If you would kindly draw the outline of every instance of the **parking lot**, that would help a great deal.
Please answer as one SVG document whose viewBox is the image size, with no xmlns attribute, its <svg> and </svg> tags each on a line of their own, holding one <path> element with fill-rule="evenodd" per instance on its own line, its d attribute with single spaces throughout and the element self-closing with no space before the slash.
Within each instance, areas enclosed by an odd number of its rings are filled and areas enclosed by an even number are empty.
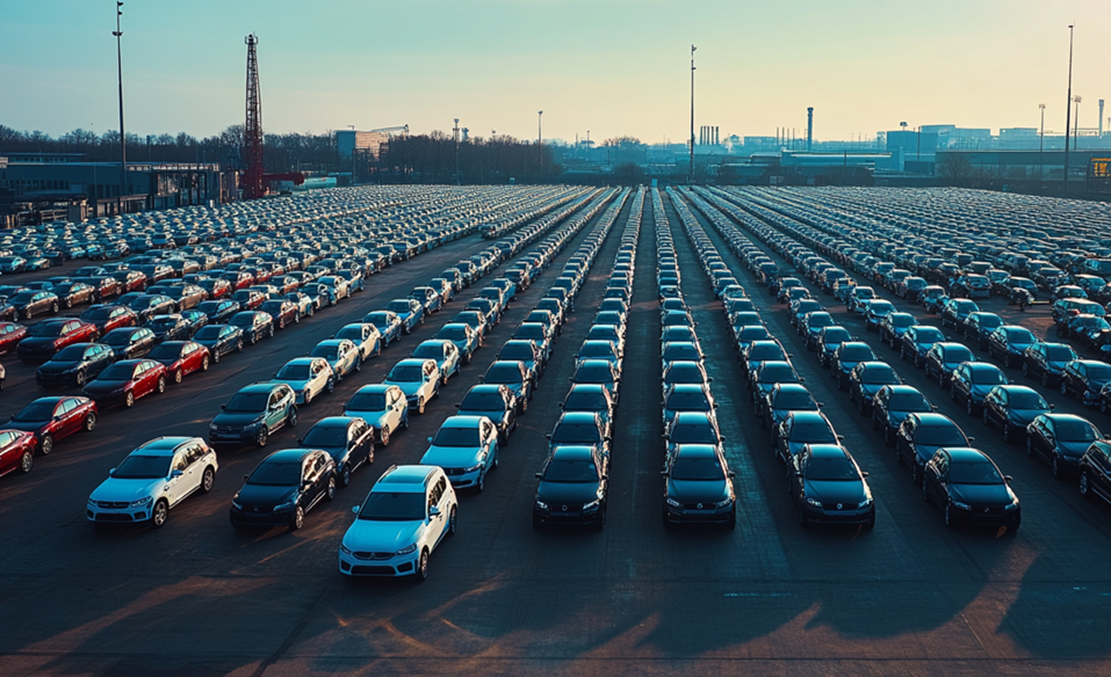
<svg viewBox="0 0 1111 677">
<path fill-rule="evenodd" d="M 103 407 L 95 430 L 67 438 L 26 472 L 0 478 L 0 574 L 4 582 L 0 667 L 5 674 L 171 675 L 434 674 L 799 674 L 1107 674 L 1109 506 L 1079 496 L 1076 478 L 1054 479 L 1046 462 L 1029 457 L 928 378 L 785 257 L 784 242 L 804 247 L 883 236 L 896 240 L 915 214 L 955 196 L 888 199 L 882 191 L 618 190 L 532 189 L 519 203 L 500 189 L 364 196 L 366 218 L 419 201 L 423 236 L 435 232 L 436 243 L 365 278 L 366 289 L 129 408 Z M 337 571 L 337 551 L 359 505 L 388 466 L 418 463 L 436 432 L 572 261 L 583 261 L 577 291 L 533 396 L 481 492 L 459 489 L 458 533 L 431 552 L 428 580 L 346 578 Z M 208 437 L 210 423 L 232 396 L 356 321 L 500 241 L 506 253 L 451 302 L 299 411 L 298 425 L 275 431 L 265 447 L 218 448 L 219 470 L 211 493 L 192 496 L 173 508 L 165 526 L 89 524 L 85 508 L 90 494 L 131 450 L 160 435 Z M 368 465 L 353 472 L 351 484 L 306 514 L 304 528 L 237 531 L 229 524 L 228 509 L 245 476 L 271 451 L 292 447 L 321 417 L 336 416 L 359 387 L 383 381 L 393 365 L 434 335 L 487 286 L 542 247 L 547 257 L 527 289 L 519 290 L 472 358 Z M 945 528 L 941 508 L 923 503 L 921 490 L 789 322 L 788 310 L 738 252 L 744 245 L 771 259 L 784 276 L 797 276 L 829 313 L 964 430 L 994 460 L 1021 501 L 1022 529 Z M 801 527 L 768 431 L 759 424 L 730 325 L 704 267 L 711 250 L 745 292 L 867 477 L 875 502 L 875 527 Z M 631 261 L 619 403 L 614 411 L 604 528 L 532 528 L 537 482 L 581 346 L 623 260 Z M 661 395 L 659 251 L 672 241 L 681 294 L 701 346 L 736 498 L 736 529 L 698 524 L 665 529 Z M 4 420 L 37 397 L 81 390 L 47 391 L 35 385 L 35 365 L 19 364 L 12 351 L 1 359 L 8 371 L 0 405 Z M 1020 311 L 996 295 L 978 304 L 1048 341 L 1058 340 L 1047 302 Z M 1107 416 L 1024 375 L 1018 365 L 1003 368 L 1009 380 L 1035 388 L 1060 413 L 1078 414 L 1109 430 Z M 925 325 L 939 325 L 939 317 L 877 285 L 878 294 Z M 2 282 L 42 280 L 88 262 L 72 260 L 59 269 L 3 276 Z M 878 227 L 834 215 L 905 214 Z M 1072 206 L 1073 213 L 1096 233 L 1104 216 Z M 860 286 L 873 284 L 866 274 L 838 262 Z M 479 225 L 498 231 L 483 239 Z M 954 215 L 954 232 L 968 227 Z"/>
</svg>

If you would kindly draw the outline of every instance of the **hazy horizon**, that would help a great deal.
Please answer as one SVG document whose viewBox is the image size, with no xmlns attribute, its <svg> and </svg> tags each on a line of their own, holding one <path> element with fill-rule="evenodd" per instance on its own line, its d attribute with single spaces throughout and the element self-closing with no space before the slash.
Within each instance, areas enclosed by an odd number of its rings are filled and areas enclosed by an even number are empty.
<svg viewBox="0 0 1111 677">
<path fill-rule="evenodd" d="M 384 5 L 341 0 L 311 6 L 286 0 L 224 4 L 210 1 L 149 5 L 129 0 L 122 9 L 126 129 L 138 135 L 181 132 L 204 138 L 243 121 L 246 49 L 242 38 L 251 31 L 258 35 L 263 122 L 266 133 L 409 125 L 413 133 L 450 130 L 456 116 L 473 136 L 488 137 L 492 130 L 524 139 L 536 138 L 539 109 L 543 109 L 544 138 L 635 136 L 647 143 L 684 142 L 689 132 L 689 45 L 697 45 L 696 126 L 719 126 L 720 135 L 774 135 L 777 127 L 792 127 L 804 137 L 807 106 L 815 106 L 815 139 L 847 139 L 908 125 L 950 123 L 968 127 L 1037 127 L 1040 103 L 1046 103 L 1046 133 L 1064 132 L 1069 23 L 1076 23 L 1073 93 L 1081 95 L 1080 127 L 1097 127 L 1097 99 L 1111 97 L 1104 53 L 1111 42 L 1111 3 L 1086 0 L 1035 3 L 1030 0 L 941 1 L 894 5 L 873 0 L 790 0 L 773 5 L 721 0 L 687 4 L 657 0 L 447 2 L 428 0 Z M 0 30 L 0 123 L 21 131 L 41 130 L 55 137 L 75 129 L 117 130 L 114 0 L 47 0 L 8 6 Z"/>
</svg>

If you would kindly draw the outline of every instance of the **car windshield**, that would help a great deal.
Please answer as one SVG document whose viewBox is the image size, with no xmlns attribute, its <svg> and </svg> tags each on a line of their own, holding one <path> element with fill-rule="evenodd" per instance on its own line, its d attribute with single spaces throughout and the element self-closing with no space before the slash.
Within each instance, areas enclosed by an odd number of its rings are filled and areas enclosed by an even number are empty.
<svg viewBox="0 0 1111 677">
<path fill-rule="evenodd" d="M 104 308 L 97 309 L 91 309 L 85 312 L 81 318 L 91 321 L 108 319 L 110 315 L 110 309 Z"/>
<path fill-rule="evenodd" d="M 154 348 L 149 355 L 150 358 L 158 360 L 165 359 L 177 359 L 180 355 L 183 344 L 163 343 Z"/>
<path fill-rule="evenodd" d="M 950 464 L 950 479 L 953 484 L 991 485 L 1001 485 L 1004 481 L 993 463 L 986 460 L 957 462 Z"/>
<path fill-rule="evenodd" d="M 720 461 L 715 457 L 692 458 L 679 457 L 675 462 L 671 472 L 671 479 L 681 481 L 711 481 L 724 479 L 725 473 Z"/>
<path fill-rule="evenodd" d="M 422 344 L 417 346 L 412 355 L 412 357 L 419 358 L 428 358 L 440 360 L 444 359 L 444 352 L 442 346 L 438 344 Z"/>
<path fill-rule="evenodd" d="M 1064 346 L 1051 346 L 1046 349 L 1047 360 L 1054 361 L 1064 362 L 1076 359 L 1076 353 L 1070 347 Z"/>
<path fill-rule="evenodd" d="M 928 401 L 919 391 L 895 392 L 891 397 L 888 405 L 888 409 L 894 411 L 912 411 L 927 410 L 931 407 Z"/>
<path fill-rule="evenodd" d="M 614 379 L 614 375 L 608 364 L 604 366 L 588 365 L 577 370 L 574 378 L 576 383 L 611 383 Z M 688 369 L 670 369 L 669 373 L 668 382 L 672 383 L 684 381 L 689 382 L 701 382 L 702 378 L 700 373 L 696 370 Z"/>
<path fill-rule="evenodd" d="M 957 363 L 974 360 L 970 350 L 963 346 L 947 346 L 944 351 L 943 358 L 946 363 Z"/>
<path fill-rule="evenodd" d="M 871 360 L 876 357 L 869 346 L 844 346 L 841 350 L 840 360 L 844 362 L 859 362 Z"/>
<path fill-rule="evenodd" d="M 529 340 L 543 340 L 545 337 L 545 328 L 541 325 L 529 323 L 531 324 L 528 326 L 521 326 L 515 333 L 514 338 Z"/>
<path fill-rule="evenodd" d="M 197 333 L 194 338 L 199 341 L 209 341 L 219 339 L 222 327 L 218 325 L 211 325 L 206 327 L 202 327 Z"/>
<path fill-rule="evenodd" d="M 461 404 L 460 409 L 464 410 L 481 411 L 502 411 L 505 407 L 505 402 L 501 394 L 497 392 L 472 392 L 467 395 Z"/>
<path fill-rule="evenodd" d="M 336 334 L 336 338 L 348 339 L 360 342 L 363 340 L 363 331 L 362 327 L 344 327 Z"/>
<path fill-rule="evenodd" d="M 1027 410 L 1049 410 L 1047 402 L 1039 393 L 1033 391 L 1025 392 L 1021 391 L 1011 393 L 1010 400 L 1010 406 L 1012 409 Z"/>
<path fill-rule="evenodd" d="M 581 460 L 552 460 L 548 465 L 543 477 L 543 481 L 554 482 L 579 483 L 590 483 L 597 482 L 598 478 L 597 468 L 593 461 L 589 459 Z"/>
<path fill-rule="evenodd" d="M 63 324 L 47 322 L 48 323 L 40 323 L 30 326 L 27 331 L 27 336 L 40 337 L 56 337 L 60 335 Z"/>
<path fill-rule="evenodd" d="M 267 390 L 262 392 L 255 392 L 237 393 L 228 403 L 225 407 L 225 411 L 234 412 L 248 412 L 253 413 L 265 411 L 270 394 Z"/>
<path fill-rule="evenodd" d="M 821 481 L 850 481 L 859 479 L 855 466 L 848 458 L 843 456 L 830 458 L 818 458 L 812 457 L 809 461 L 806 468 L 806 479 Z"/>
<path fill-rule="evenodd" d="M 169 455 L 152 456 L 132 454 L 128 456 L 116 469 L 111 476 L 116 479 L 149 479 L 164 478 L 168 476 L 172 459 Z"/>
<path fill-rule="evenodd" d="M 517 384 L 522 382 L 523 378 L 520 370 L 516 364 L 495 364 L 490 367 L 485 376 L 485 382 L 489 383 L 508 384 Z"/>
<path fill-rule="evenodd" d="M 311 374 L 310 365 L 301 363 L 295 364 L 287 364 L 277 373 L 277 378 L 285 380 L 303 381 L 311 379 Z"/>
<path fill-rule="evenodd" d="M 423 371 L 421 365 L 395 365 L 388 375 L 387 380 L 394 382 L 417 382 L 423 380 Z"/>
<path fill-rule="evenodd" d="M 411 310 L 409 303 L 406 301 L 394 301 L 387 304 L 387 310 L 400 314 L 408 314 Z"/>
<path fill-rule="evenodd" d="M 308 447 L 343 447 L 347 445 L 348 439 L 347 426 L 324 426 L 316 425 L 308 432 L 303 441 L 303 446 Z"/>
<path fill-rule="evenodd" d="M 166 317 L 164 318 L 157 318 L 150 321 L 148 326 L 154 330 L 173 329 L 179 322 L 178 318 L 172 318 Z"/>
<path fill-rule="evenodd" d="M 861 381 L 866 384 L 888 384 L 897 382 L 898 378 L 892 368 L 885 366 L 880 367 L 878 366 L 864 370 Z"/>
<path fill-rule="evenodd" d="M 1111 380 L 1111 365 L 1100 364 L 1089 365 L 1088 374 L 1089 378 L 1093 380 L 1103 381 L 1104 380 Z"/>
<path fill-rule="evenodd" d="M 775 399 L 774 408 L 784 410 L 811 410 L 816 408 L 815 403 L 809 392 L 801 392 L 787 391 L 778 393 Z"/>
<path fill-rule="evenodd" d="M 705 424 L 688 424 L 675 426 L 669 436 L 669 442 L 674 443 L 717 444 L 719 440 L 713 427 Z"/>
<path fill-rule="evenodd" d="M 780 360 L 784 358 L 785 354 L 782 348 L 777 345 L 772 344 L 770 345 L 754 345 L 749 353 L 748 360 L 751 362 L 756 362 L 768 360 Z"/>
<path fill-rule="evenodd" d="M 296 486 L 300 483 L 301 475 L 301 464 L 300 460 L 285 462 L 273 461 L 261 463 L 250 476 L 246 483 L 250 484 L 269 486 Z"/>
<path fill-rule="evenodd" d="M 558 424 L 552 436 L 552 442 L 558 444 L 569 444 L 574 443 L 595 444 L 602 441 L 601 434 L 597 426 L 592 423 L 586 424 L 565 423 Z"/>
<path fill-rule="evenodd" d="M 1071 442 L 1089 442 L 1099 439 L 1099 433 L 1094 426 L 1086 421 L 1078 420 L 1063 420 L 1057 422 L 1056 429 L 1058 439 Z"/>
<path fill-rule="evenodd" d="M 134 333 L 130 331 L 118 332 L 113 331 L 104 336 L 101 340 L 102 343 L 113 346 L 128 345 L 132 340 Z"/>
<path fill-rule="evenodd" d="M 851 339 L 851 335 L 846 328 L 844 329 L 839 328 L 834 330 L 828 329 L 824 332 L 824 341 L 828 344 L 837 344 L 842 343 Z"/>
<path fill-rule="evenodd" d="M 973 383 L 978 384 L 1005 384 L 1009 381 L 1006 376 L 1001 370 L 995 369 L 974 369 L 971 374 Z"/>
<path fill-rule="evenodd" d="M 426 503 L 424 492 L 405 492 L 371 491 L 359 512 L 358 519 L 376 521 L 409 521 L 424 520 Z"/>
<path fill-rule="evenodd" d="M 1007 338 L 1010 343 L 1020 344 L 1033 343 L 1037 341 L 1035 335 L 1029 330 L 1025 328 L 1012 328 L 1007 333 Z"/>
<path fill-rule="evenodd" d="M 338 352 L 338 345 L 334 344 L 330 344 L 328 345 L 318 345 L 311 351 L 311 356 L 316 357 L 320 357 L 328 359 L 336 359 Z"/>
<path fill-rule="evenodd" d="M 347 404 L 346 409 L 354 411 L 381 411 L 385 409 L 385 393 L 356 393 Z"/>
<path fill-rule="evenodd" d="M 709 402 L 704 392 L 700 390 L 695 391 L 675 391 L 669 396 L 666 404 L 666 408 L 671 410 L 688 411 L 705 411 L 709 409 Z"/>
<path fill-rule="evenodd" d="M 434 446 L 451 447 L 478 447 L 480 443 L 480 437 L 478 427 L 453 427 L 444 427 L 439 430 L 432 443 Z"/>
<path fill-rule="evenodd" d="M 920 343 L 934 343 L 946 340 L 945 339 L 944 334 L 938 329 L 930 327 L 932 328 L 918 330 L 917 335 L 917 341 Z"/>
<path fill-rule="evenodd" d="M 388 326 L 390 323 L 390 317 L 384 313 L 373 313 L 367 316 L 367 321 L 378 327 Z"/>
<path fill-rule="evenodd" d="M 37 422 L 51 419 L 57 402 L 52 401 L 36 401 L 26 406 L 13 417 L 13 421 L 22 422 Z"/>
<path fill-rule="evenodd" d="M 448 340 L 465 340 L 467 336 L 466 330 L 462 327 L 445 326 L 437 333 L 437 337 Z"/>
<path fill-rule="evenodd" d="M 963 446 L 967 445 L 967 440 L 962 431 L 954 425 L 942 425 L 940 426 L 923 426 L 918 429 L 915 442 L 919 444 L 934 446 Z"/>
<path fill-rule="evenodd" d="M 102 371 L 97 380 L 112 381 L 126 381 L 132 379 L 134 368 L 134 364 L 118 363 L 110 366 Z"/>
<path fill-rule="evenodd" d="M 74 361 L 82 359 L 87 348 L 85 345 L 71 345 L 56 353 L 53 359 L 55 361 Z"/>
</svg>

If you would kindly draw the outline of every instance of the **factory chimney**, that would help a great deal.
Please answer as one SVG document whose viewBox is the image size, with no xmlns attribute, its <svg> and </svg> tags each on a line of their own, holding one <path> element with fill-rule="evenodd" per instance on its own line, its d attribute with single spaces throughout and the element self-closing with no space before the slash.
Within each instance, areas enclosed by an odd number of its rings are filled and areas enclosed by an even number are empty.
<svg viewBox="0 0 1111 677">
<path fill-rule="evenodd" d="M 1102 137 L 1104 130 L 1103 124 L 1104 114 L 1104 106 L 1105 102 L 1104 99 L 1099 99 L 1098 103 L 1099 113 L 1099 121 L 1098 125 L 1099 131 L 1099 136 Z"/>
<path fill-rule="evenodd" d="M 807 144 L 806 146 L 807 152 L 811 152 L 813 129 L 813 115 L 814 107 L 807 107 L 808 116 L 807 137 Z"/>
</svg>

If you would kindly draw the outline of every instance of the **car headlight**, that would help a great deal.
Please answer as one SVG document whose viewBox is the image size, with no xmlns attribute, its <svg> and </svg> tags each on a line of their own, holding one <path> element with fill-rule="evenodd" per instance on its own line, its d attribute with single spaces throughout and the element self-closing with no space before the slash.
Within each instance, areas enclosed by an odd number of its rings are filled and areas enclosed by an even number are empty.
<svg viewBox="0 0 1111 677">
<path fill-rule="evenodd" d="M 1012 502 L 1005 506 L 1004 507 L 1005 510 L 1011 510 L 1016 509 L 1020 506 L 1017 497 L 1012 497 Z"/>
<path fill-rule="evenodd" d="M 679 502 L 672 498 L 668 497 L 666 500 L 666 503 L 671 506 L 675 507 L 679 507 L 681 506 L 680 502 Z"/>
<path fill-rule="evenodd" d="M 146 496 L 146 497 L 130 502 L 129 507 L 132 508 L 144 506 L 148 505 L 152 502 L 152 498 L 150 496 Z"/>
<path fill-rule="evenodd" d="M 951 502 L 953 507 L 961 510 L 967 510 L 965 511 L 971 510 L 971 505 L 962 502 L 955 501 Z"/>
<path fill-rule="evenodd" d="M 535 507 L 541 510 L 548 510 L 548 505 L 544 502 L 537 500 L 535 502 Z"/>
<path fill-rule="evenodd" d="M 864 499 L 859 505 L 860 508 L 866 508 L 872 505 L 874 499 L 870 496 Z"/>
<path fill-rule="evenodd" d="M 597 509 L 601 503 L 601 499 L 596 499 L 596 500 L 583 504 L 583 510 L 590 510 Z"/>
<path fill-rule="evenodd" d="M 87 500 L 87 504 L 91 506 L 95 506 L 97 502 L 91 497 Z"/>
<path fill-rule="evenodd" d="M 417 546 L 415 543 L 399 550 L 395 552 L 395 555 L 404 555 L 412 553 L 417 550 Z"/>
<path fill-rule="evenodd" d="M 352 555 L 353 553 L 346 545 L 341 543 L 340 550 L 343 553 L 348 555 Z"/>
<path fill-rule="evenodd" d="M 464 469 L 465 473 L 477 472 L 483 468 L 484 463 L 480 463 L 470 467 Z"/>
<path fill-rule="evenodd" d="M 280 511 L 290 509 L 294 507 L 295 501 L 288 501 L 278 505 L 273 509 L 276 511 Z"/>
<path fill-rule="evenodd" d="M 715 503 L 714 506 L 716 508 L 721 508 L 728 507 L 733 501 L 733 497 L 728 497 L 724 499 Z"/>
<path fill-rule="evenodd" d="M 234 508 L 242 510 L 243 506 L 236 501 L 234 499 L 231 503 Z"/>
<path fill-rule="evenodd" d="M 217 424 L 213 423 L 210 423 L 209 430 L 212 431 L 216 431 L 218 428 Z"/>
<path fill-rule="evenodd" d="M 822 503 L 818 500 L 814 498 L 807 497 L 806 502 L 809 505 L 815 507 L 821 507 Z"/>
</svg>

